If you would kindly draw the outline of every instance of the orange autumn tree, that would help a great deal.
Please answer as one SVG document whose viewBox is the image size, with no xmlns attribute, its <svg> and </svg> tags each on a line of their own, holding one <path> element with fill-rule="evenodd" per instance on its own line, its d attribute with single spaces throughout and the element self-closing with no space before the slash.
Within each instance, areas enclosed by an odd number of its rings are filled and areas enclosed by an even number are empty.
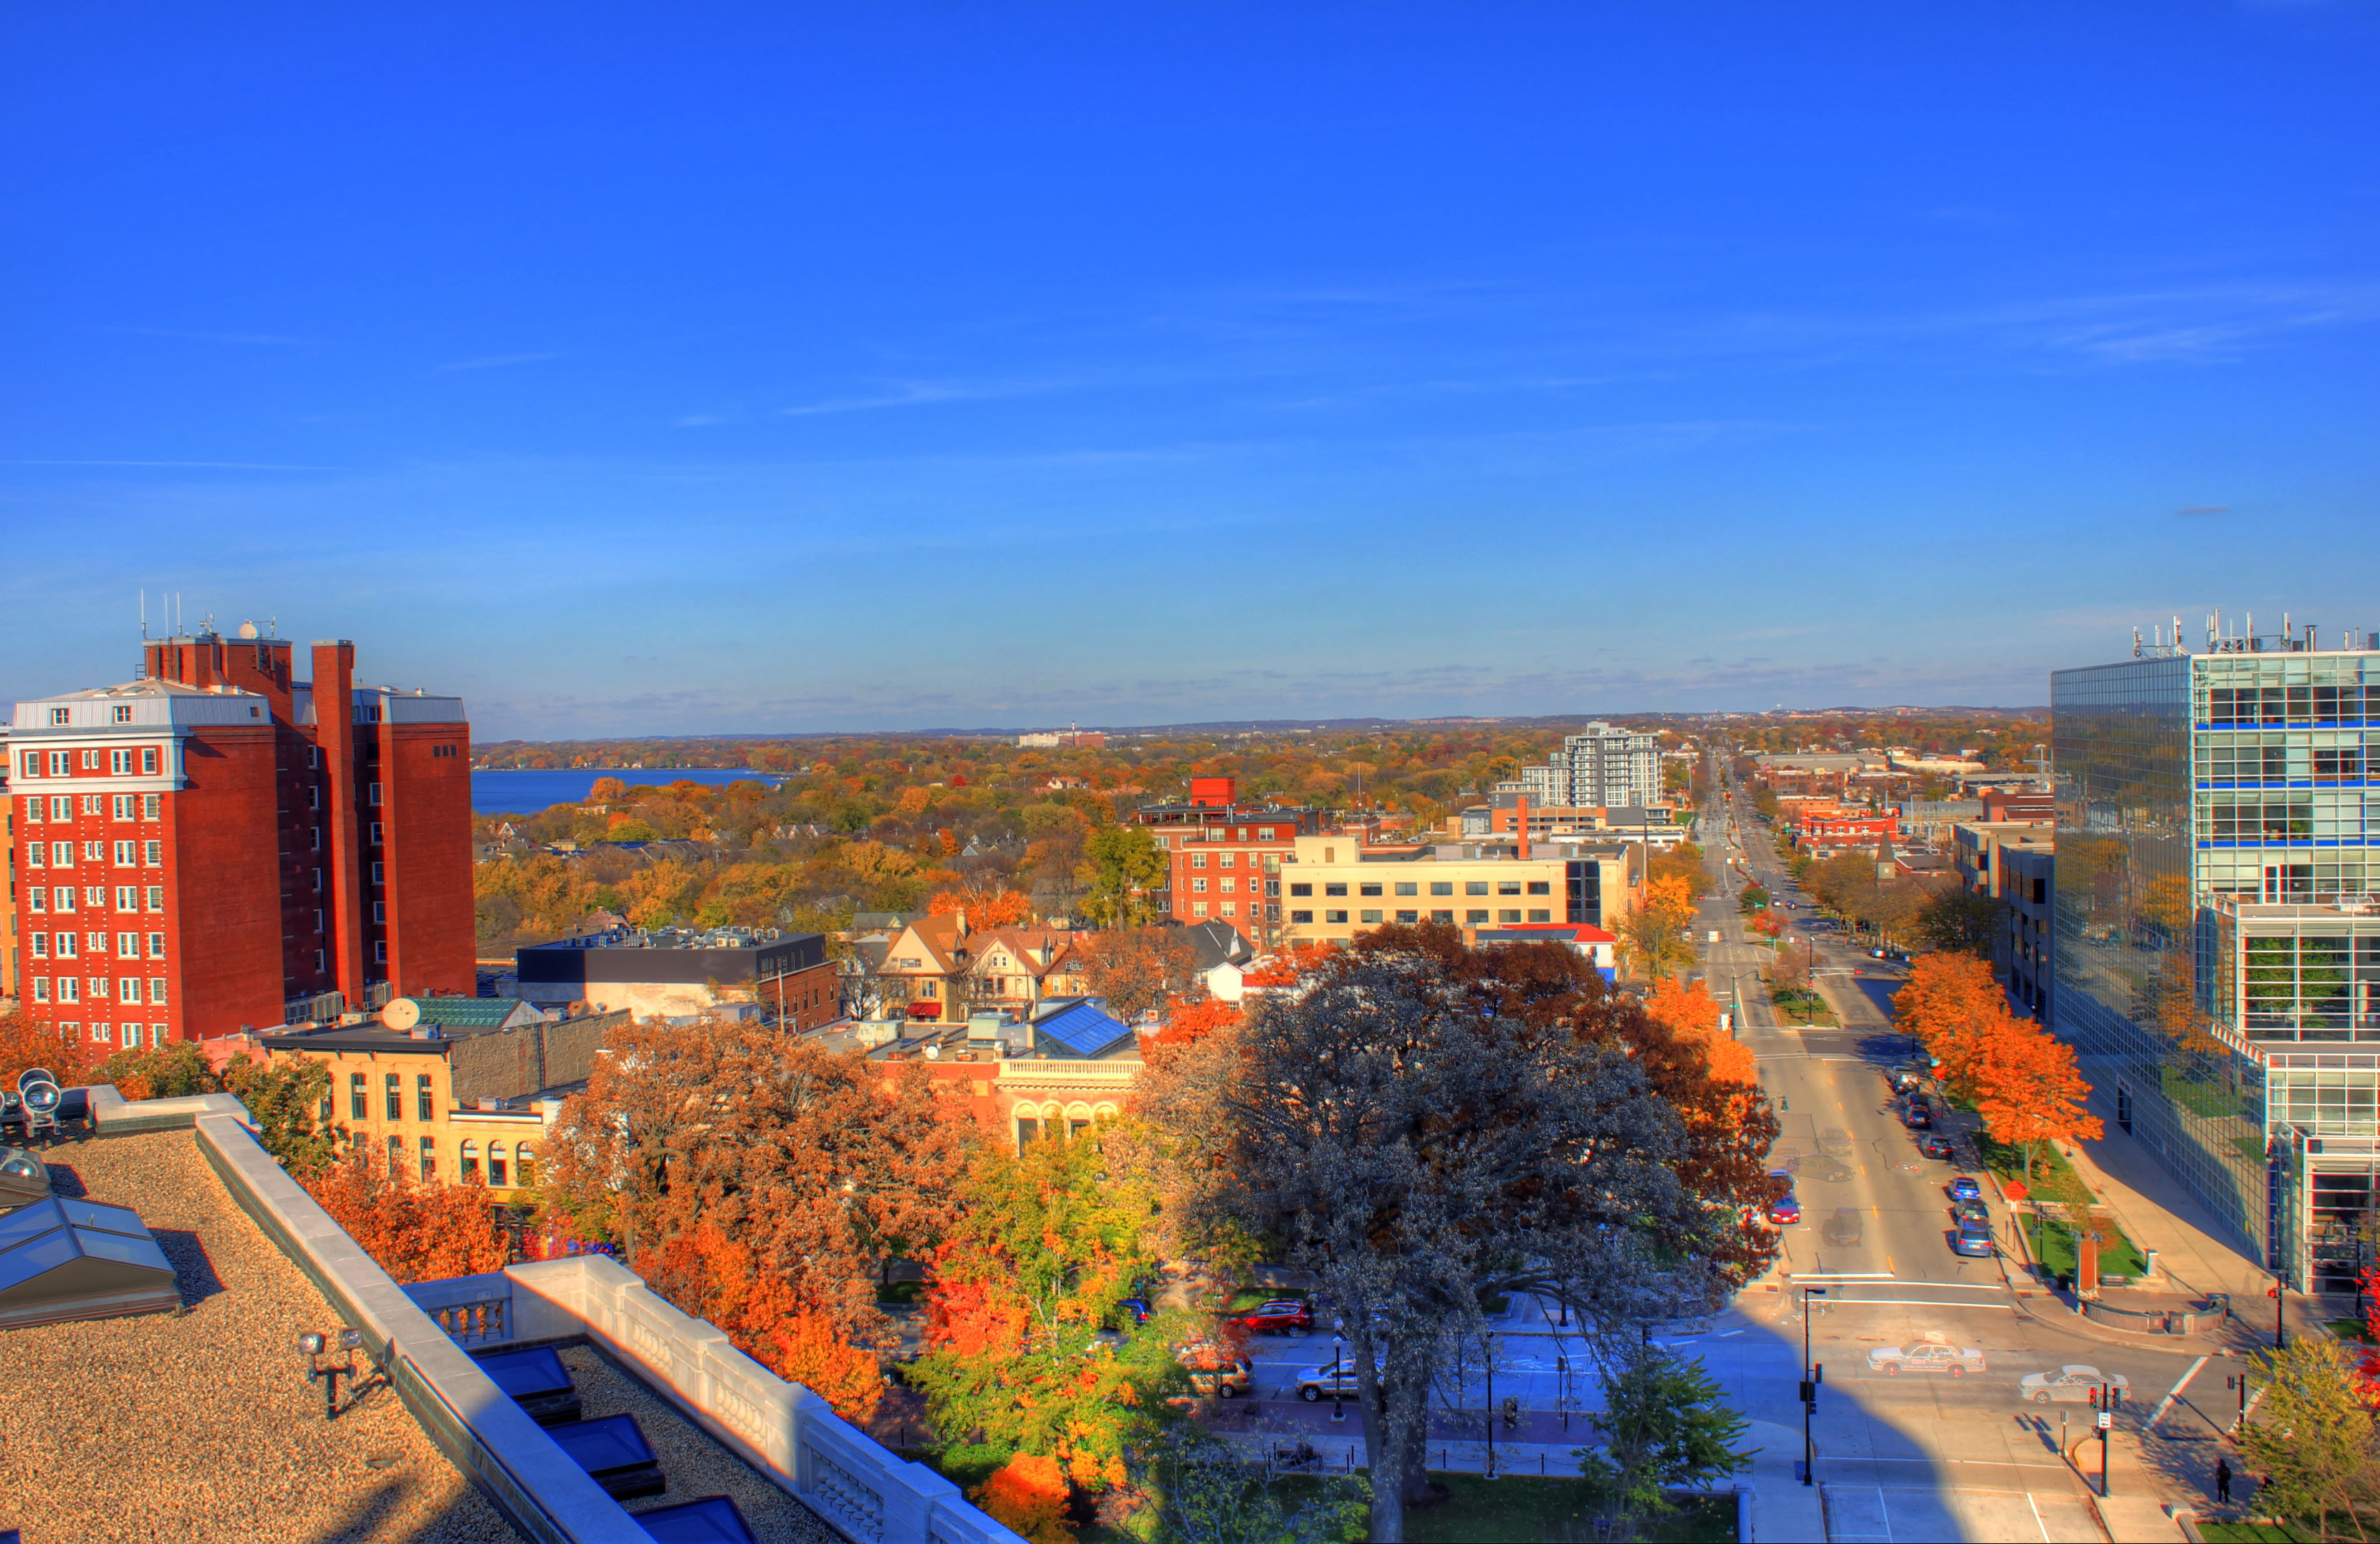
<svg viewBox="0 0 2380 1544">
<path fill-rule="evenodd" d="M 2036 1143 L 2096 1138 L 2103 1134 L 2102 1123 L 2084 1108 L 2091 1086 L 2079 1075 L 2074 1049 L 2052 1038 L 2038 1024 L 2009 1015 L 2003 1007 L 1999 1020 L 1978 1036 L 1980 1048 L 1971 1077 L 1977 1108 L 1995 1141 L 2024 1147 L 2027 1181 Z"/>
<path fill-rule="evenodd" d="M 1979 1093 L 1972 1078 L 1985 1043 L 2004 1033 L 2010 1017 L 2003 993 L 1987 962 L 1965 952 L 1937 952 L 1920 956 L 1912 966 L 1906 984 L 1895 995 L 1895 1015 L 1901 1027 L 1917 1039 L 1941 1065 L 1943 1081 L 1960 1097 L 1973 1100 Z"/>
<path fill-rule="evenodd" d="M 571 1098 L 541 1149 L 542 1197 L 584 1238 L 615 1240 L 646 1284 L 689 1313 L 711 1318 L 739 1348 L 789 1379 L 810 1380 L 847 1419 L 866 1420 L 880 1394 L 880 1382 L 859 1376 L 849 1347 L 865 1354 L 892 1342 L 869 1280 L 889 1258 L 924 1257 L 956 1218 L 955 1186 L 975 1128 L 914 1063 L 891 1068 L 747 1023 L 698 1021 L 674 1026 L 656 1020 L 616 1028 L 585 1091 Z"/>
<path fill-rule="evenodd" d="M 1071 1497 L 1071 1486 L 1055 1458 L 1033 1454 L 1018 1454 L 994 1474 L 975 1494 L 985 1513 L 1035 1544 L 1068 1544 L 1076 1536 L 1065 1514 Z"/>
<path fill-rule="evenodd" d="M 1175 1005 L 1167 1015 L 1160 1031 L 1148 1041 L 1150 1046 L 1176 1046 L 1191 1044 L 1217 1031 L 1238 1027 L 1244 1020 L 1239 1005 L 1210 998 L 1197 1002 Z"/>
<path fill-rule="evenodd" d="M 1756 1064 L 1750 1047 L 1720 1031 L 1721 1007 L 1703 981 L 1663 977 L 1644 1006 L 1648 1015 L 1669 1027 L 1682 1039 L 1701 1049 L 1714 1081 L 1747 1085 L 1757 1084 Z"/>
<path fill-rule="evenodd" d="M 400 1284 L 495 1271 L 505 1264 L 508 1251 L 494 1221 L 491 1195 L 476 1179 L 456 1185 L 420 1182 L 389 1162 L 377 1148 L 357 1141 L 340 1161 L 303 1180 L 310 1193 L 350 1236 Z"/>
<path fill-rule="evenodd" d="M 86 1082 L 98 1061 L 91 1048 L 79 1037 L 19 1012 L 0 1015 L 0 1083 L 13 1091 L 18 1073 L 37 1067 L 49 1071 L 64 1088 Z"/>
<path fill-rule="evenodd" d="M 1032 913 L 1029 898 L 1012 889 L 970 886 L 963 889 L 939 892 L 929 899 L 929 913 L 938 916 L 964 910 L 969 929 L 999 928 L 1020 925 L 1030 920 Z"/>
</svg>

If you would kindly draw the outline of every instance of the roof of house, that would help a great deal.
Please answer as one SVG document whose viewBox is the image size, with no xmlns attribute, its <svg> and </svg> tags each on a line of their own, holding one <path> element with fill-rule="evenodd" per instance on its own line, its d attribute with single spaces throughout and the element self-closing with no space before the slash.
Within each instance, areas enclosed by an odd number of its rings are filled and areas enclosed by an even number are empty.
<svg viewBox="0 0 2380 1544">
<path fill-rule="evenodd" d="M 412 1004 L 416 1022 L 449 1029 L 498 1028 L 527 1016 L 532 1018 L 543 1016 L 538 1009 L 517 999 L 449 996 L 428 996 L 394 1000 L 382 1012 L 384 1023 L 399 1000 Z"/>
<path fill-rule="evenodd" d="M 1192 945 L 1196 957 L 1195 968 L 1202 972 L 1223 963 L 1244 963 L 1253 958 L 1254 951 L 1247 940 L 1231 922 L 1220 920 L 1209 920 L 1191 925 L 1185 929 L 1185 935 Z"/>
<path fill-rule="evenodd" d="M 1052 1000 L 1065 1004 L 1031 1021 L 1035 1048 L 1045 1052 L 1054 1050 L 1063 1056 L 1085 1059 L 1105 1059 L 1125 1050 L 1137 1050 L 1137 1038 L 1132 1027 L 1106 1014 L 1099 999 L 1086 998 L 1070 1000 Z"/>
<path fill-rule="evenodd" d="M 894 973 L 921 970 L 945 974 L 955 968 L 952 958 L 961 942 L 959 918 L 953 913 L 913 918 L 892 942 L 884 969 Z M 899 961 L 913 958 L 920 960 L 919 966 L 903 966 Z"/>
<path fill-rule="evenodd" d="M 38 1538 L 96 1538 L 120 1532 L 128 1516 L 159 1538 L 227 1537 L 261 1526 L 277 1537 L 512 1541 L 518 1536 L 435 1446 L 391 1392 L 381 1388 L 326 1422 L 321 1388 L 294 1347 L 299 1331 L 336 1331 L 341 1316 L 238 1205 L 199 1149 L 197 1135 L 186 1129 L 61 1142 L 42 1153 L 63 1197 L 132 1205 L 172 1268 L 182 1311 L 44 1324 L 6 1331 L 11 1395 L 28 1417 L 10 1422 L 10 1479 L 0 1519 Z"/>
</svg>

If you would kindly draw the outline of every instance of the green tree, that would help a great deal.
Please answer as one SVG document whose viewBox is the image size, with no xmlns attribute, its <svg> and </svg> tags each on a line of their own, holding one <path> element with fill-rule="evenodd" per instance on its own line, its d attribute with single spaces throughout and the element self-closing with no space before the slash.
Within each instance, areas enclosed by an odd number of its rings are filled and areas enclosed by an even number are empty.
<svg viewBox="0 0 2380 1544">
<path fill-rule="evenodd" d="M 181 1039 L 159 1048 L 119 1051 L 105 1059 L 91 1076 L 92 1083 L 115 1085 L 126 1100 L 185 1098 L 224 1091 L 224 1082 L 195 1042 Z"/>
<path fill-rule="evenodd" d="M 1170 1350 L 1182 1327 L 1168 1314 L 1136 1327 L 1119 1306 L 1157 1266 L 1151 1235 L 1157 1207 L 1156 1189 L 1129 1158 L 1135 1145 L 1124 1127 L 1104 1123 L 1090 1133 L 1028 1143 L 1020 1156 L 991 1149 L 978 1152 L 962 1193 L 962 1216 L 936 1253 L 925 1331 L 926 1352 L 909 1368 L 908 1381 L 926 1394 L 931 1422 L 946 1444 L 944 1466 L 956 1473 L 987 1473 L 1019 1456 L 1052 1459 L 1077 1490 L 1098 1492 L 1124 1485 L 1127 1447 L 1148 1439 L 1162 1393 L 1184 1380 Z"/>
<path fill-rule="evenodd" d="M 1994 942 L 2003 927 L 2004 904 L 1983 893 L 1961 890 L 1944 894 L 1926 906 L 1918 916 L 1915 931 L 1922 942 L 1935 950 L 1966 952 L 1986 959 L 1991 957 Z"/>
<path fill-rule="evenodd" d="M 1147 828 L 1139 826 L 1105 826 L 1093 831 L 1083 842 L 1083 860 L 1075 875 L 1088 892 L 1081 906 L 1087 918 L 1100 928 L 1134 927 L 1150 919 L 1153 909 L 1147 895 L 1166 883 L 1169 858 Z"/>
<path fill-rule="evenodd" d="M 334 1129 L 315 1124 L 332 1088 L 332 1075 L 326 1064 L 311 1056 L 288 1055 L 266 1060 L 237 1058 L 226 1067 L 226 1088 L 242 1100 L 256 1126 L 260 1143 L 284 1168 L 302 1176 L 321 1172 L 336 1159 Z"/>
<path fill-rule="evenodd" d="M 2258 1494 L 2261 1509 L 2279 1516 L 2317 1519 L 2321 1538 L 2329 1539 L 2333 1512 L 2350 1517 L 2380 1498 L 2380 1441 L 2375 1441 L 2374 1416 L 2350 1361 L 2333 1339 L 2302 1335 L 2284 1350 L 2258 1352 L 2252 1374 L 2266 1387 L 2254 1421 L 2241 1429 L 2240 1445 L 2251 1466 L 2267 1476 Z"/>
<path fill-rule="evenodd" d="M 1723 1404 L 1723 1391 L 1698 1362 L 1623 1331 L 1597 1350 L 1603 1364 L 1605 1408 L 1593 1421 L 1607 1441 L 1604 1450 L 1579 1449 L 1580 1467 L 1605 1514 L 1608 1538 L 1630 1538 L 1643 1521 L 1679 1510 L 1664 1488 L 1703 1486 L 1748 1467 L 1753 1455 L 1733 1446 L 1746 1432 L 1746 1419 Z"/>
<path fill-rule="evenodd" d="M 1156 1536 L 1160 1544 L 1321 1544 L 1352 1537 L 1366 1519 L 1369 1483 L 1359 1476 L 1324 1477 L 1300 1506 L 1285 1506 L 1278 1486 L 1239 1451 L 1206 1434 L 1192 1422 L 1175 1422 L 1135 1449 L 1128 1465 L 1135 1486 L 1156 1500 Z"/>
</svg>

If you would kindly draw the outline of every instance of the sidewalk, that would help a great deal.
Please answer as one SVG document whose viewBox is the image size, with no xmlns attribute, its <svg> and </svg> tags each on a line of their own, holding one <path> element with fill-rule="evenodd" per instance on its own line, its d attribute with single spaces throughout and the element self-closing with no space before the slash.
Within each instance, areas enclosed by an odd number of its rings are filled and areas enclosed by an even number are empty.
<svg viewBox="0 0 2380 1544">
<path fill-rule="evenodd" d="M 2179 1291 L 2202 1296 L 2227 1292 L 2242 1304 L 2263 1297 L 2272 1280 L 2269 1272 L 2226 1238 L 2226 1231 L 2137 1141 L 2116 1126 L 2111 1111 L 2095 1110 L 2107 1126 L 2102 1138 L 2062 1145 L 2077 1171 L 2136 1246 L 2157 1251 L 2160 1272 Z"/>
</svg>

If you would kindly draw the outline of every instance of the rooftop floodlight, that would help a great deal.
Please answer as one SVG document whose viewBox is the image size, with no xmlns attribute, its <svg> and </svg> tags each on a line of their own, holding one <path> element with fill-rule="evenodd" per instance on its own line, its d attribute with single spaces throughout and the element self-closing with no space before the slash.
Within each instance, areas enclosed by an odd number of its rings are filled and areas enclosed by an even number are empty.
<svg viewBox="0 0 2380 1544">
<path fill-rule="evenodd" d="M 55 1076 L 46 1069 L 37 1066 L 21 1071 L 16 1081 L 18 1091 L 22 1094 L 34 1083 L 55 1083 Z"/>
<path fill-rule="evenodd" d="M 300 1333 L 298 1338 L 298 1348 L 300 1353 L 310 1357 L 320 1356 L 325 1348 L 325 1337 L 320 1332 L 308 1331 Z"/>
<path fill-rule="evenodd" d="M 344 1328 L 340 1331 L 338 1343 L 342 1350 L 353 1350 L 361 1347 L 363 1343 L 363 1336 L 360 1330 L 354 1328 Z"/>
</svg>

